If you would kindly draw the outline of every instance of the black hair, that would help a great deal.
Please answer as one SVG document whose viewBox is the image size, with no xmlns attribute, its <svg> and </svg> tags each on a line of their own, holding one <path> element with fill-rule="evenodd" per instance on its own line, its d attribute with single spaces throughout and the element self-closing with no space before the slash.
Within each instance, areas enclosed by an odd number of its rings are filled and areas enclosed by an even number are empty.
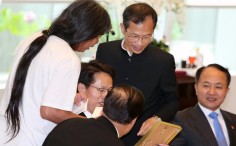
<svg viewBox="0 0 236 146">
<path fill-rule="evenodd" d="M 141 91 L 134 87 L 130 85 L 127 85 L 123 84 L 121 85 L 116 85 L 109 94 L 105 97 L 104 101 L 104 105 L 103 110 L 104 114 L 110 119 L 121 124 L 127 124 L 131 123 L 133 119 L 137 118 L 143 112 L 144 108 L 144 96 Z"/>
<path fill-rule="evenodd" d="M 126 30 L 129 26 L 130 21 L 131 21 L 136 24 L 142 23 L 145 19 L 147 16 L 151 16 L 153 21 L 154 26 L 153 30 L 155 29 L 158 17 L 156 12 L 151 6 L 146 3 L 136 3 L 129 6 L 124 10 L 123 15 L 123 23 Z"/>
<path fill-rule="evenodd" d="M 16 70 L 15 76 L 11 93 L 10 101 L 6 110 L 6 116 L 8 127 L 12 131 L 12 136 L 10 140 L 14 138 L 19 132 L 20 126 L 20 122 L 19 105 L 21 104 L 24 86 L 26 79 L 28 70 L 31 63 L 34 58 L 41 50 L 46 43 L 48 38 L 52 35 L 56 36 L 62 39 L 68 43 L 72 48 L 76 45 L 80 44 L 82 42 L 95 38 L 100 35 L 102 35 L 110 30 L 111 26 L 109 15 L 105 9 L 99 4 L 93 0 L 76 0 L 65 9 L 60 15 L 51 25 L 48 30 L 42 31 L 42 35 L 37 38 L 30 44 L 28 49 L 21 59 Z"/>
<path fill-rule="evenodd" d="M 83 84 L 87 87 L 89 87 L 89 85 L 90 85 L 95 81 L 94 76 L 97 73 L 103 72 L 106 73 L 111 76 L 112 80 L 116 79 L 115 78 L 115 72 L 113 68 L 109 65 L 101 61 L 96 60 L 92 60 L 87 63 L 83 63 L 82 62 L 80 75 L 78 83 L 82 83 Z"/>
<path fill-rule="evenodd" d="M 231 76 L 227 68 L 224 67 L 218 64 L 209 64 L 208 66 L 204 66 L 198 69 L 195 75 L 195 82 L 198 83 L 201 75 L 203 71 L 207 68 L 214 68 L 222 72 L 226 75 L 227 82 L 227 86 L 229 86 L 231 81 Z"/>
</svg>

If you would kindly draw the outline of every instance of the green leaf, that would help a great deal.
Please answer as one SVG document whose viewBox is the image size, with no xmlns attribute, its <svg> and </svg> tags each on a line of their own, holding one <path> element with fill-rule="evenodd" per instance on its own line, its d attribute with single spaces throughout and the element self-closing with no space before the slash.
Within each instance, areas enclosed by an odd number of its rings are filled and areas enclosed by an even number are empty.
<svg viewBox="0 0 236 146">
<path fill-rule="evenodd" d="M 0 32 L 3 31 L 7 30 L 9 25 L 8 25 L 11 18 L 12 13 L 11 12 L 9 9 L 5 8 L 1 10 L 0 13 Z"/>
</svg>

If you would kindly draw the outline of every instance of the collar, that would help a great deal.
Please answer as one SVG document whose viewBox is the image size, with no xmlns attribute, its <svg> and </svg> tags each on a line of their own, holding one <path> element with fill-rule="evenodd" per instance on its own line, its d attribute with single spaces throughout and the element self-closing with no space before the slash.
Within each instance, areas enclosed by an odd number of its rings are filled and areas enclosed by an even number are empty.
<svg viewBox="0 0 236 146">
<path fill-rule="evenodd" d="M 214 111 L 212 111 L 206 108 L 199 103 L 198 104 L 200 108 L 203 112 L 206 117 L 208 118 L 210 113 L 212 112 L 216 112 L 220 118 L 221 116 L 222 118 L 222 115 L 219 108 Z"/>
<path fill-rule="evenodd" d="M 123 39 L 121 43 L 121 48 L 127 52 L 130 57 L 134 54 L 133 53 L 127 50 L 124 46 L 125 40 Z"/>
<path fill-rule="evenodd" d="M 112 130 L 114 134 L 116 134 L 119 139 L 119 134 L 118 130 L 108 118 L 102 115 L 103 116 L 101 116 L 96 119 L 105 125 L 109 127 L 111 127 Z"/>
<path fill-rule="evenodd" d="M 87 118 L 92 118 L 92 115 L 89 111 L 85 110 L 84 113 Z"/>
<path fill-rule="evenodd" d="M 118 138 L 120 138 L 119 132 L 117 128 L 114 126 L 117 133 Z"/>
</svg>

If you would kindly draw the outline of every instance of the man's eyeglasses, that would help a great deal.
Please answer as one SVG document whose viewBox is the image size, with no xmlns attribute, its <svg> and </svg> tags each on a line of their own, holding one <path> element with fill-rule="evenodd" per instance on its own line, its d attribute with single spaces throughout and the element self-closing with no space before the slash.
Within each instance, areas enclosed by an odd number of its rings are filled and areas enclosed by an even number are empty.
<svg viewBox="0 0 236 146">
<path fill-rule="evenodd" d="M 137 42 L 141 39 L 142 42 L 145 43 L 149 43 L 152 39 L 153 35 L 152 34 L 144 35 L 143 36 L 132 33 L 130 33 L 127 31 L 126 30 L 127 36 L 127 38 L 129 42 Z"/>
<path fill-rule="evenodd" d="M 226 86 L 222 84 L 217 84 L 203 83 L 197 83 L 197 85 L 198 85 L 202 88 L 206 90 L 208 90 L 212 89 L 213 86 L 214 90 L 219 91 L 220 91 L 226 88 Z"/>
<path fill-rule="evenodd" d="M 106 95 L 113 89 L 111 88 L 107 89 L 103 88 L 95 87 L 97 86 L 89 85 L 94 88 L 98 91 L 103 94 L 107 94 Z"/>
</svg>

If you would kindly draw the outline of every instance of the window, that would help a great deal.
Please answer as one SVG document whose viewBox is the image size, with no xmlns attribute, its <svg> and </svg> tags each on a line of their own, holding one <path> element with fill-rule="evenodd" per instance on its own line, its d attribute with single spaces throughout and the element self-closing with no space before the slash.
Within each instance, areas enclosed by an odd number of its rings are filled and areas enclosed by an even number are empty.
<svg viewBox="0 0 236 146">
<path fill-rule="evenodd" d="M 227 67 L 232 70 L 236 70 L 236 62 L 230 60 L 235 60 L 233 54 L 236 45 L 232 43 L 234 40 L 234 35 L 236 32 L 233 28 L 236 24 L 236 0 L 228 0 L 226 4 L 224 0 L 186 0 L 185 14 L 182 15 L 168 11 L 166 5 L 161 5 L 161 2 L 168 2 L 165 0 L 161 0 L 157 2 L 156 0 L 139 0 L 146 2 L 153 6 L 159 14 L 158 19 L 158 23 L 153 37 L 158 40 L 161 40 L 164 35 L 165 35 L 170 45 L 170 52 L 174 55 L 177 64 L 180 64 L 181 59 L 186 59 L 189 55 L 194 54 L 196 48 L 200 48 L 200 50 L 204 55 L 204 65 L 214 62 L 219 63 Z M 0 80 L 0 89 L 5 87 L 5 85 L 8 75 L 11 70 L 12 61 L 14 57 L 14 50 L 21 40 L 33 33 L 48 27 L 50 24 L 67 5 L 74 0 L 0 0 Z M 108 38 L 105 34 L 101 39 L 100 42 L 111 40 L 121 39 L 123 36 L 120 31 L 120 24 L 122 21 L 122 13 L 125 7 L 138 0 L 128 0 L 123 1 L 117 0 L 98 0 L 108 11 L 111 17 L 112 25 L 115 35 L 109 34 Z M 82 61 L 87 61 L 95 57 L 96 49 L 97 45 L 83 53 L 78 53 L 78 55 Z M 180 20 L 176 19 L 179 18 L 185 23 L 176 23 Z M 230 2 L 230 5 L 226 5 Z"/>
<path fill-rule="evenodd" d="M 66 6 L 72 2 L 72 0 L 55 0 L 51 1 L 47 0 L 3 0 L 0 4 L 0 53 L 0 63 L 1 61 L 0 70 L 0 89 L 5 87 L 5 85 L 8 75 L 11 70 L 11 67 L 14 56 L 16 46 L 25 38 L 33 33 L 41 30 L 48 27 L 51 23 L 61 12 Z M 121 39 L 123 36 L 120 31 L 120 25 L 122 17 L 122 13 L 125 7 L 133 1 L 128 2 L 116 1 L 112 1 L 110 4 L 110 0 L 98 0 L 107 10 L 111 18 L 112 26 L 115 34 L 103 35 L 99 42 L 104 42 L 108 40 L 112 40 Z M 82 61 L 87 61 L 96 57 L 95 56 L 97 45 L 87 51 L 78 54 Z M 164 21 L 158 21 L 161 22 L 157 29 L 164 27 Z M 161 38 L 163 34 L 158 32 L 154 36 Z"/>
<path fill-rule="evenodd" d="M 1 61 L 0 70 L 0 89 L 5 87 L 6 80 L 10 71 L 15 52 L 15 49 L 21 40 L 33 33 L 41 30 L 48 27 L 51 23 L 54 18 L 68 5 L 68 2 L 61 3 L 45 2 L 44 3 L 40 2 L 29 2 L 19 3 L 8 2 L 0 4 L 0 53 L 0 63 Z"/>
</svg>

